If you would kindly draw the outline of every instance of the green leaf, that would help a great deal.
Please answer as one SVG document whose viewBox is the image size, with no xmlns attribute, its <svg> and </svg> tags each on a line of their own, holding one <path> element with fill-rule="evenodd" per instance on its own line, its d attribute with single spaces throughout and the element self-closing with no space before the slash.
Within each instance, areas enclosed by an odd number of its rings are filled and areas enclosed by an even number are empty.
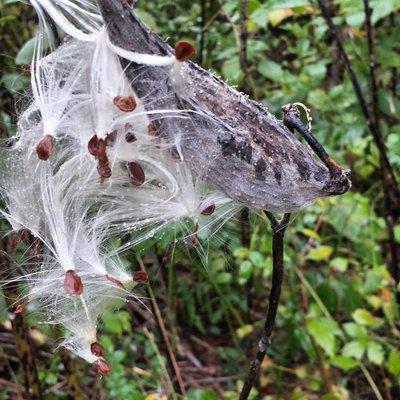
<svg viewBox="0 0 400 400">
<path fill-rule="evenodd" d="M 367 332 L 365 328 L 365 327 L 356 324 L 352 322 L 348 322 L 343 325 L 343 327 L 346 333 L 350 336 L 354 338 L 364 338 L 367 336 Z"/>
<path fill-rule="evenodd" d="M 333 248 L 330 246 L 319 246 L 319 247 L 311 249 L 306 258 L 314 261 L 321 261 L 329 259 L 333 252 Z"/>
<path fill-rule="evenodd" d="M 260 252 L 256 251 L 251 251 L 249 255 L 249 258 L 252 263 L 257 267 L 261 267 L 261 268 L 265 266 L 265 258 Z"/>
<path fill-rule="evenodd" d="M 253 325 L 248 324 L 236 329 L 236 333 L 238 337 L 239 338 L 241 339 L 250 334 L 253 330 Z"/>
<path fill-rule="evenodd" d="M 29 65 L 31 62 L 33 57 L 36 40 L 36 38 L 31 38 L 25 43 L 19 51 L 16 57 L 15 58 L 15 64 L 18 65 Z"/>
<path fill-rule="evenodd" d="M 188 399 L 191 400 L 217 400 L 218 398 L 217 394 L 216 393 L 209 390 L 203 389 L 190 389 L 188 393 Z"/>
<path fill-rule="evenodd" d="M 357 309 L 352 315 L 353 319 L 358 323 L 365 326 L 369 326 L 375 328 L 379 327 L 382 323 L 383 321 L 379 318 L 373 316 L 368 310 L 362 309 Z"/>
<path fill-rule="evenodd" d="M 362 357 L 366 349 L 366 342 L 363 340 L 356 340 L 348 343 L 343 347 L 342 352 L 343 356 L 350 357 L 360 360 Z"/>
<path fill-rule="evenodd" d="M 390 353 L 387 364 L 387 367 L 390 373 L 392 373 L 395 377 L 399 378 L 400 376 L 400 354 L 397 350 L 393 349 Z"/>
<path fill-rule="evenodd" d="M 335 257 L 337 258 L 333 258 L 330 262 L 330 267 L 336 271 L 339 272 L 344 272 L 346 271 L 348 267 L 349 261 L 347 258 L 339 257 Z"/>
<path fill-rule="evenodd" d="M 377 365 L 382 365 L 384 357 L 384 352 L 383 348 L 381 344 L 377 342 L 369 342 L 367 351 L 368 359 L 373 363 Z"/>
<path fill-rule="evenodd" d="M 259 63 L 258 68 L 259 72 L 265 77 L 273 81 L 275 81 L 280 82 L 284 80 L 284 71 L 282 67 L 277 63 L 272 61 L 267 60 L 263 60 Z"/>
<path fill-rule="evenodd" d="M 338 357 L 331 358 L 329 361 L 330 364 L 341 369 L 345 371 L 351 370 L 359 365 L 359 362 L 349 357 L 341 356 L 336 356 Z"/>
<path fill-rule="evenodd" d="M 249 279 L 252 273 L 253 269 L 253 265 L 250 261 L 246 260 L 241 263 L 239 269 L 239 283 L 242 285 L 244 285 Z"/>
<path fill-rule="evenodd" d="M 30 83 L 30 81 L 29 77 L 22 74 L 10 73 L 9 74 L 5 74 L 2 76 L 1 83 L 12 93 L 18 93 L 22 91 L 28 87 Z"/>
<path fill-rule="evenodd" d="M 395 239 L 397 243 L 400 243 L 400 225 L 396 225 L 394 229 Z"/>
<path fill-rule="evenodd" d="M 240 66 L 240 62 L 238 57 L 234 57 L 225 61 L 223 64 L 222 68 L 222 72 L 225 78 L 230 81 L 234 83 L 238 83 L 241 79 L 242 73 Z"/>
<path fill-rule="evenodd" d="M 313 319 L 307 324 L 307 328 L 309 332 L 326 353 L 330 356 L 332 356 L 335 354 L 336 344 L 335 333 L 336 335 L 338 329 L 336 324 L 333 320 L 326 318 L 321 318 L 317 319 Z"/>
</svg>

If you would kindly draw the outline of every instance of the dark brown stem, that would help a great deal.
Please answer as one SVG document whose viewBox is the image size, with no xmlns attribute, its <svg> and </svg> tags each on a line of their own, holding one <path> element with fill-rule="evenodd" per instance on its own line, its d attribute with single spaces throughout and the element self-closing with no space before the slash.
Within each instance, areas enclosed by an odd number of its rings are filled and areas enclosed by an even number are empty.
<svg viewBox="0 0 400 400">
<path fill-rule="evenodd" d="M 259 375 L 262 363 L 268 349 L 271 344 L 271 339 L 277 313 L 283 278 L 283 261 L 284 237 L 287 226 L 290 219 L 290 214 L 285 214 L 283 218 L 279 221 L 270 213 L 266 213 L 271 223 L 273 235 L 272 251 L 273 255 L 273 264 L 272 285 L 269 297 L 269 304 L 266 319 L 258 349 L 256 356 L 252 362 L 240 396 L 240 400 L 247 400 L 252 389 Z"/>
<path fill-rule="evenodd" d="M 25 395 L 28 400 L 39 400 L 43 398 L 42 395 L 40 382 L 38 377 L 36 361 L 34 351 L 34 347 L 29 332 L 29 328 L 27 324 L 24 312 L 21 312 L 11 320 L 13 337 L 17 354 L 20 361 L 20 365 L 23 374 L 25 386 Z M 10 271 L 10 264 L 6 255 L 6 251 L 8 247 L 5 239 L 0 239 L 0 271 L 4 278 L 5 271 Z M 15 305 L 18 297 L 18 293 L 16 289 L 6 284 L 3 289 L 7 305 L 10 308 Z"/>
<path fill-rule="evenodd" d="M 369 53 L 371 89 L 372 94 L 373 112 L 370 113 L 366 100 L 361 90 L 361 88 L 341 39 L 330 15 L 324 0 L 318 0 L 324 18 L 325 18 L 331 34 L 335 39 L 337 43 L 340 55 L 345 65 L 361 108 L 371 133 L 379 154 L 381 181 L 384 194 L 384 212 L 389 243 L 390 255 L 389 269 L 397 287 L 400 282 L 400 273 L 399 260 L 396 243 L 394 239 L 394 227 L 400 215 L 400 189 L 387 155 L 387 151 L 379 123 L 378 88 L 376 77 L 376 59 L 374 45 L 374 36 L 373 27 L 371 21 L 371 11 L 368 0 L 364 0 L 367 33 Z M 400 294 L 396 289 L 396 296 L 397 302 L 400 306 Z"/>
</svg>

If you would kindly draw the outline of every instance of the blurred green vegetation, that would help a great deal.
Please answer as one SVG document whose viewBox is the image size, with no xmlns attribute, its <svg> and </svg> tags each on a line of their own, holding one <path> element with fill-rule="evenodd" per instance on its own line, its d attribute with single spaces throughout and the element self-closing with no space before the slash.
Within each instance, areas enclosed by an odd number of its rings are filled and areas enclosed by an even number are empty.
<svg viewBox="0 0 400 400">
<path fill-rule="evenodd" d="M 249 0 L 248 69 L 254 83 L 247 93 L 262 102 L 279 118 L 281 105 L 291 102 L 304 102 L 312 111 L 314 133 L 339 163 L 352 169 L 353 190 L 344 196 L 325 199 L 293 216 L 286 239 L 284 288 L 272 344 L 253 398 L 269 400 L 283 399 L 300 400 L 378 399 L 393 400 L 400 398 L 400 321 L 395 299 L 396 288 L 387 268 L 388 250 L 377 152 L 344 67 L 316 3 L 310 0 Z M 189 398 L 195 400 L 236 399 L 255 351 L 266 311 L 271 271 L 271 231 L 263 216 L 250 215 L 250 244 L 246 247 L 239 216 L 228 224 L 209 242 L 203 242 L 208 257 L 199 258 L 196 252 L 174 242 L 172 233 L 125 257 L 136 270 L 139 254 L 149 272 L 154 296 L 166 325 Z M 77 361 L 81 384 L 90 399 L 179 399 L 173 388 L 174 374 L 168 363 L 166 347 L 157 325 L 149 293 L 144 289 L 138 294 L 147 310 L 133 301 L 118 312 L 106 314 L 103 319 L 101 341 L 105 344 L 114 372 L 99 382 L 83 362 Z M 241 13 L 239 0 L 215 1 L 160 0 L 149 2 L 142 0 L 136 6 L 141 17 L 171 43 L 183 38 L 192 40 L 202 52 L 199 56 L 203 66 L 214 71 L 230 83 L 245 89 L 245 75 L 240 65 L 239 52 Z M 14 0 L 0 0 L 0 43 L 1 73 L 0 104 L 3 136 L 11 135 L 29 83 L 28 68 L 36 19 L 30 7 Z M 400 65 L 400 0 L 371 0 L 376 37 L 381 124 L 390 160 L 399 178 L 400 163 L 400 106 L 398 77 Z M 362 0 L 333 0 L 330 8 L 364 92 L 369 93 L 368 53 Z M 54 340 L 47 329 L 38 324 L 34 329 L 38 338 L 40 378 L 45 389 L 45 399 L 66 398 L 64 371 L 57 352 L 53 357 Z M 11 364 L 17 375 L 8 377 L 10 385 L 0 382 L 5 399 L 10 397 L 13 382 L 18 381 L 18 361 L 14 359 L 7 316 L 3 313 L 0 343 L 10 360 L 0 357 L 0 370 L 7 376 Z M 396 241 L 400 247 L 400 224 L 395 227 Z"/>
</svg>

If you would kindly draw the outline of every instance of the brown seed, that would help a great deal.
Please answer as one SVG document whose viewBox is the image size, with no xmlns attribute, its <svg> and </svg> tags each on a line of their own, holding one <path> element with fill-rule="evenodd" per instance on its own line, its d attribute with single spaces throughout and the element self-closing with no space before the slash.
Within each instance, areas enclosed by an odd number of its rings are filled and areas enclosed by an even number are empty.
<svg viewBox="0 0 400 400">
<path fill-rule="evenodd" d="M 104 359 L 100 358 L 94 362 L 94 368 L 96 373 L 101 376 L 106 376 L 110 374 L 111 370 L 111 369 L 109 365 Z"/>
<path fill-rule="evenodd" d="M 213 203 L 209 205 L 201 211 L 201 214 L 207 216 L 208 216 L 212 215 L 215 211 L 215 204 Z"/>
<path fill-rule="evenodd" d="M 98 139 L 97 135 L 95 135 L 89 140 L 88 145 L 88 150 L 91 155 L 95 157 L 97 157 L 98 149 Z"/>
<path fill-rule="evenodd" d="M 113 100 L 114 105 L 122 111 L 125 112 L 130 112 L 134 111 L 137 105 L 135 97 L 132 95 L 128 95 L 126 96 L 116 96 Z"/>
<path fill-rule="evenodd" d="M 128 166 L 128 172 L 132 185 L 137 186 L 141 186 L 145 181 L 145 174 L 142 167 L 138 163 L 134 162 L 129 162 L 127 168 Z"/>
<path fill-rule="evenodd" d="M 28 304 L 28 301 L 23 301 L 16 305 L 12 312 L 15 315 L 17 315 L 23 312 Z"/>
<path fill-rule="evenodd" d="M 148 284 L 149 280 L 148 278 L 148 274 L 146 272 L 142 271 L 135 271 L 133 275 L 133 280 L 139 283 L 146 284 Z"/>
<path fill-rule="evenodd" d="M 179 41 L 175 44 L 175 56 L 177 60 L 182 62 L 188 60 L 192 58 L 196 55 L 196 50 L 193 44 L 187 41 L 183 40 Z"/>
<path fill-rule="evenodd" d="M 80 277 L 74 270 L 68 270 L 65 275 L 64 284 L 64 289 L 67 294 L 76 295 L 80 295 L 82 294 L 84 289 L 81 278 Z"/>
<path fill-rule="evenodd" d="M 55 150 L 55 145 L 53 136 L 49 135 L 45 135 L 39 142 L 36 147 L 36 151 L 39 159 L 44 160 L 44 161 L 48 160 Z"/>
<path fill-rule="evenodd" d="M 123 283 L 121 281 L 114 277 L 107 275 L 106 276 L 107 280 L 108 280 L 113 283 L 120 287 L 120 288 L 125 289 L 125 287 Z"/>
<path fill-rule="evenodd" d="M 108 159 L 107 155 L 106 150 L 107 145 L 105 140 L 103 139 L 98 139 L 97 148 L 97 156 L 99 160 L 99 163 L 104 164 L 108 163 Z"/>
<path fill-rule="evenodd" d="M 100 343 L 96 341 L 90 345 L 90 349 L 92 354 L 98 357 L 104 357 L 105 353 L 105 349 L 104 348 Z"/>
<path fill-rule="evenodd" d="M 127 132 L 125 138 L 126 142 L 128 143 L 132 143 L 136 141 L 137 139 L 134 133 L 130 132 Z"/>
<path fill-rule="evenodd" d="M 108 164 L 108 163 L 104 165 L 99 163 L 97 167 L 98 172 L 101 178 L 107 179 L 111 177 L 112 173 L 111 169 Z"/>
</svg>

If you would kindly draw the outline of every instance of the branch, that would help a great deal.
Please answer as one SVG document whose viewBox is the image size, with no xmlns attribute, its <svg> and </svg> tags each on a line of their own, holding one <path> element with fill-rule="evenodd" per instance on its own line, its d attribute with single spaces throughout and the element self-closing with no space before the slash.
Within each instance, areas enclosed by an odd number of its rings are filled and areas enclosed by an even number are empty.
<svg viewBox="0 0 400 400">
<path fill-rule="evenodd" d="M 384 185 L 384 189 L 387 189 L 392 204 L 400 211 L 400 191 L 391 165 L 388 159 L 386 148 L 383 137 L 378 125 L 374 121 L 373 115 L 370 114 L 366 100 L 362 92 L 361 87 L 352 67 L 350 60 L 347 53 L 344 48 L 343 43 L 334 24 L 324 0 L 318 0 L 319 5 L 323 16 L 329 28 L 330 33 L 336 40 L 340 56 L 344 63 L 348 73 L 361 108 L 376 145 L 378 149 L 381 167 L 382 180 Z"/>
<path fill-rule="evenodd" d="M 400 214 L 400 188 L 393 172 L 393 170 L 388 158 L 386 149 L 379 123 L 378 88 L 376 77 L 376 59 L 374 45 L 374 33 L 371 21 L 371 10 L 368 0 L 364 0 L 369 56 L 370 75 L 372 98 L 372 114 L 370 113 L 364 96 L 361 90 L 360 85 L 352 67 L 351 63 L 324 1 L 325 0 L 318 0 L 323 15 L 328 25 L 331 34 L 335 39 L 337 43 L 340 55 L 344 62 L 363 113 L 379 153 L 380 169 L 382 187 L 384 195 L 384 212 L 389 243 L 390 257 L 389 269 L 397 288 L 400 282 L 400 270 L 398 252 L 398 247 L 395 240 L 394 228 Z M 400 304 L 400 294 L 396 288 L 396 299 L 399 306 Z"/>
<path fill-rule="evenodd" d="M 290 219 L 290 214 L 285 214 L 283 218 L 279 221 L 270 213 L 266 212 L 267 215 L 270 220 L 273 234 L 273 242 L 272 246 L 273 258 L 273 266 L 272 285 L 270 294 L 266 320 L 260 341 L 258 347 L 258 351 L 254 360 L 252 361 L 249 373 L 247 377 L 240 395 L 240 400 L 247 400 L 251 391 L 260 372 L 261 366 L 266 354 L 267 350 L 271 344 L 272 333 L 275 323 L 280 296 L 283 277 L 283 259 L 284 237 L 287 226 Z"/>
</svg>

